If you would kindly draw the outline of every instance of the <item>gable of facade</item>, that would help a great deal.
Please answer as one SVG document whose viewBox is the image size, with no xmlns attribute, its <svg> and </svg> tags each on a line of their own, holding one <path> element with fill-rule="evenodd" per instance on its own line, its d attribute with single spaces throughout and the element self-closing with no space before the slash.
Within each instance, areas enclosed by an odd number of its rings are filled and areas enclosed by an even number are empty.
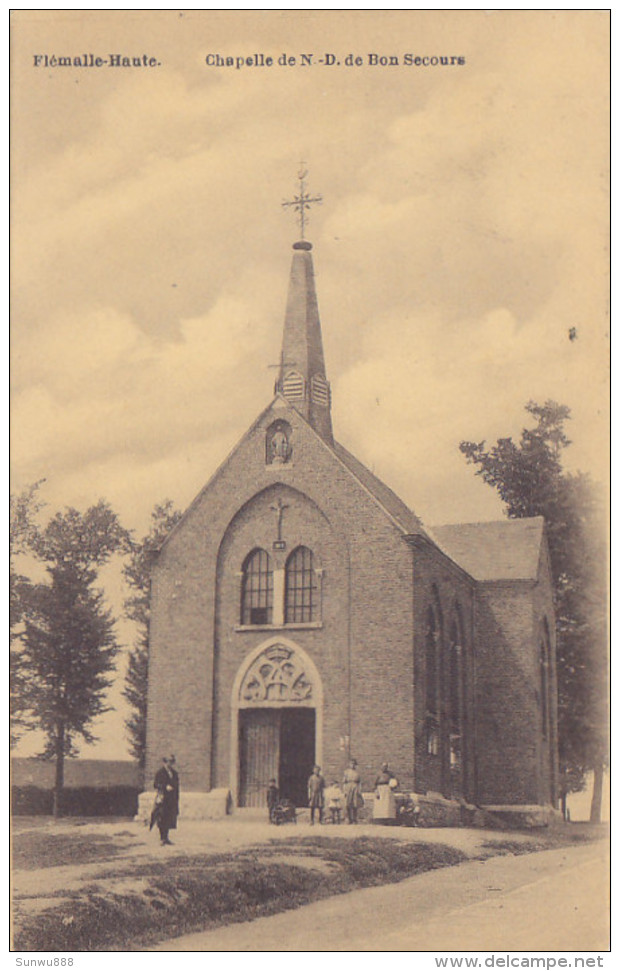
<svg viewBox="0 0 620 971">
<path fill-rule="evenodd" d="M 273 648 L 276 630 L 303 656 L 312 658 L 323 682 L 331 685 L 321 713 L 322 763 L 340 773 L 343 748 L 355 741 L 357 755 L 371 774 L 382 755 L 376 741 L 385 732 L 385 713 L 398 709 L 402 748 L 398 753 L 412 781 L 413 689 L 413 607 L 411 595 L 412 553 L 402 525 L 289 404 L 277 397 L 205 488 L 165 543 L 153 573 L 149 713 L 149 772 L 157 763 L 159 753 L 173 746 L 178 760 L 189 766 L 189 785 L 211 787 L 240 783 L 235 768 L 235 727 L 230 724 L 234 708 L 233 685 L 244 662 L 262 644 Z M 274 423 L 287 432 L 289 454 L 286 462 L 272 462 L 269 449 Z M 310 612 L 295 604 L 292 584 L 312 583 L 315 602 Z M 169 690 L 177 698 L 181 714 L 173 732 L 165 711 Z M 244 601 L 244 582 L 256 586 L 255 602 Z M 312 564 L 309 580 L 303 578 L 303 556 Z M 257 575 L 248 582 L 245 574 L 249 569 Z"/>
</svg>

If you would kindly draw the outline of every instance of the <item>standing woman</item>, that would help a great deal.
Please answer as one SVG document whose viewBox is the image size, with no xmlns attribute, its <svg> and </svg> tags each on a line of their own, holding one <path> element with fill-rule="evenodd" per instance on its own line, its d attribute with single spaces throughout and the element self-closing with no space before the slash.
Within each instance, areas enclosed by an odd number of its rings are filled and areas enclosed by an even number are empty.
<svg viewBox="0 0 620 971">
<path fill-rule="evenodd" d="M 172 845 L 168 835 L 170 829 L 176 829 L 179 806 L 179 777 L 175 767 L 175 755 L 170 755 L 162 758 L 162 767 L 157 771 L 154 782 L 154 787 L 157 791 L 157 801 L 158 805 L 156 819 L 162 845 Z"/>
<path fill-rule="evenodd" d="M 392 821 L 396 819 L 396 805 L 394 793 L 394 789 L 398 786 L 398 782 L 394 774 L 390 769 L 388 763 L 384 762 L 381 767 L 381 770 L 375 782 L 375 799 L 373 805 L 373 819 L 379 821 Z"/>
<path fill-rule="evenodd" d="M 363 805 L 363 800 L 360 775 L 357 769 L 357 760 L 351 759 L 348 767 L 345 771 L 343 778 L 343 787 L 347 816 L 349 824 L 356 824 L 358 820 L 358 811 Z"/>
</svg>

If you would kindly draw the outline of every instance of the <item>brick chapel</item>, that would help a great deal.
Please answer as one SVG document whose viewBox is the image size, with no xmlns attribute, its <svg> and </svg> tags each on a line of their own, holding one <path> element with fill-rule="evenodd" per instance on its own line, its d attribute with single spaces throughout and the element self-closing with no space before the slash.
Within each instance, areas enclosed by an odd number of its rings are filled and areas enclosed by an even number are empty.
<svg viewBox="0 0 620 971">
<path fill-rule="evenodd" d="M 264 807 L 269 779 L 276 778 L 282 795 L 305 806 L 307 777 L 317 762 L 328 780 L 341 778 L 349 756 L 356 757 L 364 788 L 370 791 L 382 762 L 388 761 L 404 790 L 418 795 L 421 807 L 443 807 L 448 821 L 451 807 L 481 807 L 490 811 L 551 811 L 557 790 L 555 638 L 551 578 L 542 518 L 427 527 L 405 503 L 334 438 L 310 241 L 294 243 L 279 370 L 273 398 L 192 503 L 161 549 L 152 576 L 146 780 L 151 781 L 163 753 L 174 751 L 181 778 L 183 816 L 206 818 L 224 792 L 230 807 Z"/>
</svg>

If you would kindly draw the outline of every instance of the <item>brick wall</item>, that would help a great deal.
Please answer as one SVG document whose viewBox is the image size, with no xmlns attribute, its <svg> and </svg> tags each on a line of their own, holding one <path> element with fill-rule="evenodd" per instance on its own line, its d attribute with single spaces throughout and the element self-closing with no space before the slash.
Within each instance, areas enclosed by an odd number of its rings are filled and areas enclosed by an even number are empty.
<svg viewBox="0 0 620 971">
<path fill-rule="evenodd" d="M 273 631 L 239 631 L 239 572 L 245 555 L 256 545 L 269 549 L 275 536 L 275 517 L 269 507 L 279 496 L 289 507 L 284 514 L 283 536 L 289 552 L 298 542 L 313 548 L 323 566 L 323 627 L 281 632 L 311 655 L 324 683 L 324 769 L 328 775 L 340 775 L 345 759 L 338 740 L 348 734 L 365 784 L 372 782 L 383 759 L 391 760 L 405 785 L 413 785 L 413 664 L 412 553 L 397 526 L 291 407 L 283 404 L 264 413 L 196 500 L 163 549 L 153 575 L 148 735 L 147 777 L 155 771 L 163 751 L 176 752 L 184 788 L 201 792 L 229 779 L 230 693 L 234 677 L 245 656 Z M 265 431 L 276 417 L 285 417 L 292 427 L 293 459 L 285 465 L 265 465 Z"/>
<path fill-rule="evenodd" d="M 415 753 L 415 790 L 420 793 L 437 792 L 449 797 L 451 793 L 448 759 L 449 738 L 447 720 L 447 647 L 451 626 L 459 614 L 463 637 L 463 656 L 465 692 L 463 726 L 463 796 L 470 801 L 475 801 L 475 787 L 474 657 L 475 649 L 473 620 L 474 582 L 431 545 L 416 549 L 413 589 L 415 623 Z M 441 681 L 439 723 L 441 752 L 437 755 L 427 753 L 426 686 L 426 644 L 428 608 L 432 605 L 438 608 L 440 626 L 439 649 L 441 653 L 440 677 Z"/>
<path fill-rule="evenodd" d="M 535 804 L 539 802 L 539 757 L 540 717 L 538 695 L 538 654 L 533 619 L 535 583 L 530 580 L 480 584 L 477 597 L 476 625 L 477 637 L 477 690 L 476 694 L 478 757 L 478 801 L 482 804 Z"/>
</svg>

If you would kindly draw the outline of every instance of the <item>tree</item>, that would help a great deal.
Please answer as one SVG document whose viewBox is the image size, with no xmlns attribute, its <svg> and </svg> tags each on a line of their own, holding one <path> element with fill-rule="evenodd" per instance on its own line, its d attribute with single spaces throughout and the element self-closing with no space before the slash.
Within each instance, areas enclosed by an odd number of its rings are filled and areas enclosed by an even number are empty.
<svg viewBox="0 0 620 971">
<path fill-rule="evenodd" d="M 124 576 L 134 593 L 125 600 L 125 616 L 138 625 L 138 639 L 129 656 L 128 665 L 123 694 L 130 704 L 132 712 L 125 723 L 130 743 L 130 750 L 143 770 L 145 762 L 149 643 L 150 594 L 150 582 L 152 566 L 166 537 L 182 516 L 169 499 L 155 506 L 152 512 L 150 530 L 142 539 L 131 543 L 129 561 L 123 569 Z"/>
<path fill-rule="evenodd" d="M 24 675 L 22 654 L 23 648 L 22 637 L 30 587 L 29 578 L 17 571 L 16 558 L 28 554 L 30 542 L 36 533 L 35 517 L 43 505 L 37 497 L 42 480 L 10 497 L 9 622 L 9 643 L 10 649 L 9 664 L 10 686 L 10 742 L 13 747 L 21 736 L 30 726 L 28 714 L 29 704 L 26 679 Z"/>
<path fill-rule="evenodd" d="M 553 581 L 557 631 L 558 700 L 558 739 L 562 806 L 565 811 L 567 792 L 582 789 L 586 771 L 594 771 L 595 782 L 590 819 L 599 822 L 604 769 L 607 757 L 605 547 L 601 501 L 598 489 L 587 474 L 569 474 L 562 466 L 562 452 L 571 444 L 563 428 L 571 413 L 567 407 L 550 400 L 542 406 L 530 401 L 525 409 L 537 422 L 533 428 L 523 429 L 518 444 L 510 438 L 501 438 L 488 450 L 484 443 L 461 442 L 460 449 L 470 463 L 478 466 L 476 473 L 499 493 L 509 518 L 544 516 L 546 523 Z"/>
<path fill-rule="evenodd" d="M 114 620 L 105 605 L 102 592 L 94 587 L 100 568 L 118 551 L 126 546 L 127 534 L 108 505 L 101 501 L 83 514 L 72 508 L 56 514 L 43 529 L 38 530 L 30 537 L 29 547 L 35 557 L 45 566 L 48 581 L 30 585 L 25 620 L 23 667 L 30 704 L 36 724 L 45 733 L 47 741 L 42 757 L 55 760 L 54 815 L 60 815 L 65 758 L 76 754 L 74 740 L 78 735 L 88 743 L 96 740 L 89 729 L 93 720 L 109 709 L 104 700 L 118 647 L 114 635 Z"/>
</svg>

